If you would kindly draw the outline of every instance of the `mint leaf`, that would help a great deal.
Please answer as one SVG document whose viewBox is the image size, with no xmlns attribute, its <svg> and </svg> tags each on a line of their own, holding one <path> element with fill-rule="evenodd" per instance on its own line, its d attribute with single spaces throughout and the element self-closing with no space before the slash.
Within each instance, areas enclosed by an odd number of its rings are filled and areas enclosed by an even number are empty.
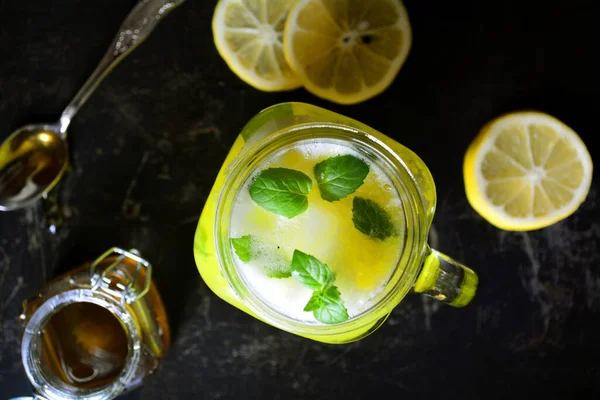
<svg viewBox="0 0 600 400">
<path fill-rule="evenodd" d="M 248 262 L 252 259 L 253 255 L 252 244 L 253 240 L 251 235 L 246 235 L 239 238 L 231 238 L 232 245 L 237 255 L 242 262 Z"/>
<path fill-rule="evenodd" d="M 314 291 L 309 301 L 304 308 L 303 311 L 308 312 L 316 310 L 322 307 L 323 303 L 322 295 L 321 291 Z"/>
<path fill-rule="evenodd" d="M 232 238 L 231 240 L 234 250 L 242 262 L 248 262 L 254 260 L 258 263 L 266 262 L 263 269 L 268 277 L 280 279 L 291 277 L 290 264 L 281 251 L 269 248 L 268 244 L 258 239 L 251 235 L 246 235 L 239 238 Z"/>
<path fill-rule="evenodd" d="M 295 249 L 293 257 L 291 268 L 293 278 L 308 287 L 314 290 L 313 294 L 303 310 L 307 312 L 312 311 L 316 320 L 326 324 L 332 324 L 342 322 L 348 319 L 348 313 L 337 287 L 332 285 L 336 278 L 327 265 L 312 256 Z"/>
<path fill-rule="evenodd" d="M 363 183 L 369 172 L 369 167 L 363 160 L 351 155 L 343 155 L 329 158 L 316 164 L 314 168 L 314 172 L 322 198 L 330 202 L 342 199 L 355 192 Z"/>
<path fill-rule="evenodd" d="M 319 290 L 325 286 L 331 284 L 335 279 L 333 274 L 327 265 L 321 262 L 316 258 L 310 255 L 304 253 L 298 250 L 294 250 L 293 257 L 290 269 L 293 278 L 304 285 L 314 290 Z"/>
<path fill-rule="evenodd" d="M 256 177 L 249 190 L 252 200 L 261 207 L 268 211 L 288 218 L 292 218 L 306 211 L 308 204 L 308 200 L 307 195 L 310 191 L 312 187 L 312 180 L 306 175 L 300 171 L 283 168 L 270 168 L 263 171 Z"/>
<path fill-rule="evenodd" d="M 371 200 L 359 197 L 355 197 L 353 200 L 353 217 L 352 219 L 355 227 L 361 232 L 375 239 L 383 240 L 397 233 L 388 213 L 383 208 L 373 201 Z"/>
<path fill-rule="evenodd" d="M 326 286 L 325 288 L 314 292 L 311 298 L 305 307 L 303 311 L 313 311 L 314 318 L 321 322 L 327 324 L 333 324 L 346 321 L 349 317 L 348 313 L 340 294 L 339 289 L 335 286 Z"/>
<path fill-rule="evenodd" d="M 288 278 L 292 276 L 291 271 L 287 270 L 268 270 L 267 275 L 268 277 L 277 279 L 281 279 Z"/>
<path fill-rule="evenodd" d="M 263 269 L 268 277 L 278 279 L 288 278 L 291 277 L 290 263 L 289 259 L 279 247 L 270 246 L 265 247 L 263 251 L 260 251 L 260 255 L 264 257 L 260 261 L 264 263 Z"/>
</svg>

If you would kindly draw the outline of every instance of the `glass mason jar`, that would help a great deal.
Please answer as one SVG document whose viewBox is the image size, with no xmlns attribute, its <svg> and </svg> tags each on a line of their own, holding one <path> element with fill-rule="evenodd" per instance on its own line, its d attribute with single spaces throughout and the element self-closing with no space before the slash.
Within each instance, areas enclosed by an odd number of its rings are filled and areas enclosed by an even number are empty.
<svg viewBox="0 0 600 400">
<path fill-rule="evenodd" d="M 423 161 L 410 150 L 383 134 L 359 122 L 327 110 L 303 103 L 285 103 L 270 107 L 256 115 L 243 129 L 231 149 L 218 175 L 202 212 L 195 235 L 194 252 L 198 269 L 205 282 L 219 297 L 260 320 L 297 335 L 328 343 L 345 343 L 357 340 L 371 333 L 380 326 L 391 312 L 409 292 L 422 293 L 454 307 L 466 306 L 474 296 L 478 282 L 477 275 L 469 268 L 429 247 L 427 240 L 436 205 L 436 192 L 433 178 Z M 370 308 L 344 322 L 332 325 L 309 324 L 283 315 L 268 305 L 245 282 L 235 265 L 229 233 L 233 205 L 239 191 L 256 170 L 269 156 L 293 146 L 303 141 L 312 141 L 317 143 L 342 142 L 353 148 L 380 168 L 390 179 L 400 197 L 406 229 L 399 260 L 382 292 Z"/>
<path fill-rule="evenodd" d="M 152 281 L 152 265 L 135 250 L 126 251 L 116 247 L 107 251 L 94 261 L 83 265 L 49 282 L 37 296 L 24 302 L 21 318 L 24 330 L 21 349 L 23 366 L 34 390 L 36 399 L 58 400 L 71 399 L 102 400 L 115 398 L 120 394 L 141 385 L 143 378 L 154 371 L 170 346 L 170 332 L 164 306 L 157 290 Z"/>
</svg>

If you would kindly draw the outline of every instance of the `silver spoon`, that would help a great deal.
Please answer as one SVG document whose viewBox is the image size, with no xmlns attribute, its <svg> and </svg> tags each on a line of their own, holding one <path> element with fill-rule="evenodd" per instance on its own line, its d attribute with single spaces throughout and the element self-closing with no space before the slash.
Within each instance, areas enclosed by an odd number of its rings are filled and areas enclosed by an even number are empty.
<svg viewBox="0 0 600 400">
<path fill-rule="evenodd" d="M 181 4 L 186 0 L 141 0 L 132 10 L 122 24 L 111 46 L 93 73 L 65 109 L 58 122 L 47 124 L 37 124 L 27 125 L 18 129 L 0 145 L 0 211 L 8 211 L 31 206 L 41 197 L 46 195 L 59 181 L 67 168 L 68 162 L 67 129 L 74 116 L 108 73 L 134 49 L 147 38 L 161 20 L 172 10 Z"/>
</svg>

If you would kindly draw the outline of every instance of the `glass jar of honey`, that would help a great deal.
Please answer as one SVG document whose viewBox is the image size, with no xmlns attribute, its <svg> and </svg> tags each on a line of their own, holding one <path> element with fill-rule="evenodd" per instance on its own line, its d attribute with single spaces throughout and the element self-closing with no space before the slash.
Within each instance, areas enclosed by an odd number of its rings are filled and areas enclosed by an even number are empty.
<svg viewBox="0 0 600 400">
<path fill-rule="evenodd" d="M 38 398 L 52 400 L 76 399 L 97 400 L 111 399 L 140 385 L 146 376 L 154 372 L 170 346 L 170 332 L 164 306 L 157 290 L 152 281 L 152 265 L 135 250 L 126 251 L 116 247 L 107 251 L 94 261 L 86 264 L 49 282 L 38 296 L 25 302 L 21 318 L 24 330 L 21 349 L 22 359 L 26 373 Z"/>
</svg>

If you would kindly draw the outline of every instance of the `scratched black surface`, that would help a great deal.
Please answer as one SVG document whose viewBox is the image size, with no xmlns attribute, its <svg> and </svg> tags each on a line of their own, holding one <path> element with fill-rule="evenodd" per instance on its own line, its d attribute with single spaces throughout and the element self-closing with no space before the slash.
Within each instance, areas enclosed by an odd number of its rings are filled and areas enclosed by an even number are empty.
<svg viewBox="0 0 600 400">
<path fill-rule="evenodd" d="M 322 398 L 362 399 L 378 395 L 402 398 L 559 397 L 599 397 L 600 259 L 599 181 L 596 174 L 588 199 L 574 216 L 549 228 L 529 233 L 505 233 L 489 225 L 470 208 L 464 196 L 461 165 L 465 148 L 485 122 L 501 113 L 523 108 L 538 109 L 554 114 L 579 132 L 597 161 L 598 151 L 590 142 L 599 132 L 598 8 L 592 1 L 530 2 L 406 2 L 415 35 L 409 59 L 391 88 L 377 98 L 356 106 L 341 106 L 322 101 L 302 90 L 278 94 L 260 93 L 241 82 L 228 69 L 213 47 L 210 25 L 214 1 L 190 0 L 163 21 L 155 33 L 113 72 L 74 119 L 69 138 L 73 168 L 58 190 L 67 219 L 57 236 L 45 230 L 41 208 L 0 214 L 0 399 L 31 393 L 20 362 L 18 317 L 22 300 L 36 293 L 48 278 L 113 246 L 136 247 L 155 264 L 157 285 L 164 297 L 174 331 L 174 345 L 161 370 L 140 389 L 126 396 L 130 399 L 236 398 L 295 399 Z M 479 294 L 466 309 L 451 309 L 420 297 L 408 296 L 379 331 L 364 340 L 346 346 L 331 346 L 305 340 L 264 325 L 226 304 L 209 291 L 198 276 L 192 255 L 192 241 L 196 222 L 219 166 L 242 125 L 264 107 L 289 99 L 310 102 L 356 118 L 393 137 L 421 155 L 430 168 L 438 185 L 439 204 L 434 223 L 436 247 L 472 266 L 481 277 Z M 0 140 L 23 123 L 54 120 L 100 59 L 134 0 L 37 0 L 17 1 L 0 0 Z"/>
</svg>

